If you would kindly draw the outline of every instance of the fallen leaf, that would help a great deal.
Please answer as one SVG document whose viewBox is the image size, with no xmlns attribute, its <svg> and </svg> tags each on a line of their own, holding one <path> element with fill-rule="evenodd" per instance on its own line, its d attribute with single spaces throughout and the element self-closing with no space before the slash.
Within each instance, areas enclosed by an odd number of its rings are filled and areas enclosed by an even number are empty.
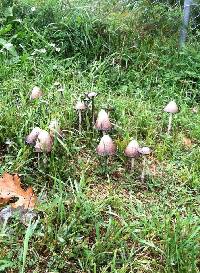
<svg viewBox="0 0 200 273">
<path fill-rule="evenodd" d="M 17 197 L 19 199 L 15 202 L 10 205 L 14 208 L 20 207 L 24 207 L 25 209 L 34 208 L 37 200 L 37 198 L 33 191 L 31 187 L 29 187 L 26 191 L 21 188 L 21 184 L 19 176 L 17 174 L 13 175 L 11 175 L 8 173 L 4 173 L 4 174 L 0 179 L 0 205 L 5 204 L 9 202 L 11 198 Z"/>
<path fill-rule="evenodd" d="M 188 148 L 190 148 L 192 146 L 192 142 L 191 139 L 187 138 L 188 137 L 183 137 L 183 145 Z"/>
</svg>

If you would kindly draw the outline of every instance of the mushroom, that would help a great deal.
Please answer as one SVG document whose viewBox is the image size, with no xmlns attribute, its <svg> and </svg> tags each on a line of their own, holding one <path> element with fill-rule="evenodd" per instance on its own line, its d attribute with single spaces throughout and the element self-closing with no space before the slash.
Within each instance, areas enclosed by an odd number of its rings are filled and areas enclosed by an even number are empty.
<svg viewBox="0 0 200 273">
<path fill-rule="evenodd" d="M 111 121 L 110 123 L 109 117 L 106 111 L 102 109 L 98 114 L 98 115 L 95 126 L 96 128 L 97 129 L 103 132 L 103 135 L 105 135 L 107 131 L 111 130 L 112 126 Z"/>
<path fill-rule="evenodd" d="M 116 146 L 113 142 L 110 136 L 108 135 L 104 135 L 101 139 L 99 144 L 96 149 L 98 155 L 103 156 L 106 158 L 105 161 L 105 167 L 104 172 L 106 172 L 108 164 L 109 156 L 111 156 L 115 154 L 116 152 Z"/>
<path fill-rule="evenodd" d="M 98 154 L 98 155 L 103 156 L 111 156 L 115 154 L 116 152 L 116 146 L 113 142 L 111 137 L 108 135 L 104 135 L 101 139 L 99 144 L 96 149 L 96 150 Z"/>
<path fill-rule="evenodd" d="M 35 86 L 32 90 L 30 97 L 30 99 L 33 99 L 31 100 L 36 99 L 42 96 L 42 94 L 43 96 L 42 91 L 39 87 Z"/>
<path fill-rule="evenodd" d="M 125 150 L 125 155 L 130 158 L 131 158 L 131 170 L 133 170 L 134 166 L 134 159 L 139 156 L 139 145 L 137 141 L 133 139 L 127 146 Z"/>
<path fill-rule="evenodd" d="M 78 101 L 75 106 L 75 108 L 78 112 L 79 120 L 79 133 L 81 133 L 82 123 L 82 115 L 81 111 L 85 110 L 87 108 L 84 102 L 80 101 Z"/>
<path fill-rule="evenodd" d="M 95 92 L 91 92 L 87 94 L 87 96 L 90 100 L 91 98 L 92 104 L 92 124 L 94 124 L 95 123 L 94 118 L 94 110 L 95 108 L 94 99 L 97 95 L 97 93 Z"/>
<path fill-rule="evenodd" d="M 146 155 L 150 154 L 151 153 L 151 149 L 148 147 L 143 147 L 139 149 L 139 153 L 143 155 L 143 164 L 142 162 L 143 167 L 141 177 L 142 182 L 144 182 L 145 175 L 146 165 Z"/>
<path fill-rule="evenodd" d="M 171 101 L 165 106 L 164 111 L 170 114 L 169 117 L 168 129 L 167 131 L 169 135 L 172 127 L 172 122 L 173 114 L 177 113 L 178 111 L 178 107 L 175 101 Z"/>
<path fill-rule="evenodd" d="M 62 136 L 62 132 L 60 128 L 60 126 L 58 120 L 54 119 L 56 120 L 52 120 L 49 125 L 50 133 L 51 137 L 53 137 L 57 134 L 58 136 Z"/>
<path fill-rule="evenodd" d="M 43 130 L 38 127 L 34 127 L 36 128 L 33 128 L 31 132 L 26 138 L 26 143 L 31 145 L 35 145 L 36 140 L 39 134 L 39 133 Z"/>
<path fill-rule="evenodd" d="M 48 132 L 44 130 L 41 130 L 36 141 L 35 148 L 36 152 L 40 153 L 41 152 L 47 152 L 45 153 L 51 152 L 53 143 L 52 138 Z"/>
</svg>

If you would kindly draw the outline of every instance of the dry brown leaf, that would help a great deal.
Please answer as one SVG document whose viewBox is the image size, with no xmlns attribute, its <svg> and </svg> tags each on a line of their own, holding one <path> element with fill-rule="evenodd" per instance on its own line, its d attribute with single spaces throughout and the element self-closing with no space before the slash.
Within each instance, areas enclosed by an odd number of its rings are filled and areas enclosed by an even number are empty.
<svg viewBox="0 0 200 273">
<path fill-rule="evenodd" d="M 23 206 L 25 209 L 34 208 L 35 204 L 36 204 L 37 198 L 33 191 L 31 187 L 29 187 L 26 191 L 21 188 L 21 184 L 19 176 L 17 174 L 13 175 L 11 175 L 8 173 L 4 173 L 2 177 L 0 179 L 0 205 L 5 204 L 9 202 L 11 198 L 17 197 L 18 199 L 16 202 L 11 204 L 12 207 L 15 208 Z"/>
<path fill-rule="evenodd" d="M 183 137 L 183 145 L 188 148 L 190 148 L 192 146 L 192 142 L 191 139 L 187 138 L 188 137 Z"/>
</svg>

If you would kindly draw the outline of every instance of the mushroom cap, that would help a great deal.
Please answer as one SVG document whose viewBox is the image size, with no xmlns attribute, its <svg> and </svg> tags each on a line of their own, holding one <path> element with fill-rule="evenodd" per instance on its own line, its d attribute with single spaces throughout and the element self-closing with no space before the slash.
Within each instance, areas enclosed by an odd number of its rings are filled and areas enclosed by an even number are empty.
<svg viewBox="0 0 200 273">
<path fill-rule="evenodd" d="M 150 154 L 151 153 L 151 149 L 148 147 L 143 147 L 139 149 L 139 153 L 143 154 L 144 155 Z"/>
<path fill-rule="evenodd" d="M 171 101 L 165 106 L 164 111 L 170 113 L 177 113 L 178 111 L 178 107 L 175 101 Z"/>
<path fill-rule="evenodd" d="M 87 108 L 84 102 L 80 101 L 78 101 L 75 106 L 75 109 L 78 110 L 85 110 Z"/>
<path fill-rule="evenodd" d="M 56 133 L 60 134 L 61 136 L 62 133 L 58 120 L 54 119 L 55 120 L 50 121 L 49 126 L 50 131 L 50 135 L 52 136 Z"/>
<path fill-rule="evenodd" d="M 97 155 L 103 156 L 114 155 L 116 152 L 116 146 L 109 135 L 104 135 L 101 139 L 99 144 L 96 149 L 97 153 L 99 154 Z"/>
<path fill-rule="evenodd" d="M 137 141 L 133 139 L 134 140 L 130 141 L 125 150 L 125 155 L 128 157 L 133 158 L 138 156 L 139 154 L 139 145 Z"/>
<path fill-rule="evenodd" d="M 97 93 L 95 92 L 89 92 L 87 95 L 88 98 L 92 98 L 97 96 Z"/>
<path fill-rule="evenodd" d="M 107 131 L 111 130 L 112 126 L 111 121 L 110 123 L 109 117 L 106 111 L 102 109 L 98 114 L 98 115 L 95 126 L 96 128 L 97 129 L 103 131 Z"/>
<path fill-rule="evenodd" d="M 46 131 L 45 130 L 41 130 L 36 141 L 35 148 L 36 152 L 50 152 L 52 150 L 52 146 L 53 142 L 51 137 L 50 134 Z"/>
<path fill-rule="evenodd" d="M 39 133 L 43 130 L 38 127 L 34 127 L 36 128 L 33 128 L 29 135 L 25 138 L 27 139 L 25 140 L 27 144 L 34 145 L 39 134 Z"/>
<path fill-rule="evenodd" d="M 42 90 L 37 86 L 33 87 L 33 88 L 31 92 L 30 99 L 33 99 L 31 100 L 36 99 L 42 96 L 43 94 L 42 95 Z"/>
</svg>

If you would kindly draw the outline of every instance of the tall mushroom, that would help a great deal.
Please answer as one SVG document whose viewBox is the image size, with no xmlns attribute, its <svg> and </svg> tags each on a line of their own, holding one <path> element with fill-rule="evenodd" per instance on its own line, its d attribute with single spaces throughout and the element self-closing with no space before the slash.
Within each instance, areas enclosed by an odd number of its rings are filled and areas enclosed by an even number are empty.
<svg viewBox="0 0 200 273">
<path fill-rule="evenodd" d="M 145 177 L 146 165 L 146 155 L 150 154 L 151 153 L 151 149 L 148 147 L 143 147 L 139 149 L 139 153 L 143 155 L 143 161 L 142 165 L 143 165 L 141 177 L 142 182 L 144 182 Z"/>
<path fill-rule="evenodd" d="M 111 122 L 110 121 L 109 117 L 106 111 L 102 109 L 98 114 L 98 115 L 95 126 L 96 128 L 97 129 L 103 132 L 103 135 L 105 135 L 107 131 L 111 130 L 112 126 Z"/>
<path fill-rule="evenodd" d="M 94 118 L 94 111 L 95 107 L 94 100 L 97 95 L 97 93 L 95 92 L 91 92 L 87 94 L 87 96 L 90 100 L 91 98 L 92 104 L 92 124 L 94 124 L 95 123 Z"/>
<path fill-rule="evenodd" d="M 115 155 L 116 151 L 116 146 L 113 141 L 111 137 L 108 135 L 104 135 L 101 139 L 99 144 L 96 149 L 98 155 L 106 157 L 106 170 L 107 168 L 109 156 Z"/>
<path fill-rule="evenodd" d="M 134 162 L 135 158 L 139 156 L 139 145 L 137 141 L 133 139 L 127 146 L 125 150 L 125 155 L 130 158 L 131 158 L 131 170 L 135 169 L 134 168 Z"/>
<path fill-rule="evenodd" d="M 116 152 L 116 146 L 113 142 L 112 138 L 108 135 L 104 135 L 101 139 L 99 145 L 98 145 L 96 150 L 98 154 L 98 155 L 103 156 L 111 156 L 115 154 Z"/>
<path fill-rule="evenodd" d="M 75 108 L 78 112 L 79 120 L 79 133 L 81 133 L 82 125 L 82 111 L 83 111 L 87 108 L 84 102 L 80 101 L 78 101 L 75 106 Z"/>
<path fill-rule="evenodd" d="M 34 127 L 36 128 L 33 128 L 29 135 L 26 137 L 26 143 L 31 145 L 35 145 L 35 143 L 39 134 L 39 133 L 43 130 L 38 127 Z"/>
<path fill-rule="evenodd" d="M 48 132 L 44 130 L 41 130 L 38 136 L 36 141 L 35 148 L 36 152 L 41 153 L 39 152 L 43 152 L 47 153 L 51 152 L 52 148 L 53 142 L 52 138 Z"/>
<path fill-rule="evenodd" d="M 33 87 L 33 88 L 31 92 L 30 98 L 31 100 L 36 99 L 42 96 L 43 94 L 42 95 L 42 90 L 37 86 Z"/>
<path fill-rule="evenodd" d="M 169 135 L 172 127 L 172 123 L 173 115 L 174 114 L 178 112 L 178 107 L 175 101 L 171 101 L 165 106 L 164 111 L 170 114 L 169 117 L 168 129 L 167 131 Z"/>
</svg>

